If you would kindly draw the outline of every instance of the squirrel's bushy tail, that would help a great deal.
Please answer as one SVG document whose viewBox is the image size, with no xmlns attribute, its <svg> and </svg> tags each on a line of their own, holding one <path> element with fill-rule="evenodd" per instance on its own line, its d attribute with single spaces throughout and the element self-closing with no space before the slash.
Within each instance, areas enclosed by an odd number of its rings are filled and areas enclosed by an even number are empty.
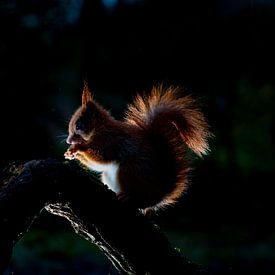
<svg viewBox="0 0 275 275">
<path fill-rule="evenodd" d="M 138 95 L 135 99 L 132 105 L 129 106 L 126 115 L 126 121 L 139 127 L 162 132 L 167 128 L 174 127 L 178 130 L 179 134 L 186 145 L 198 155 L 201 156 L 207 153 L 209 149 L 207 141 L 210 135 L 209 128 L 204 116 L 200 110 L 196 102 L 193 97 L 189 95 L 182 97 L 180 93 L 180 89 L 172 87 L 165 88 L 161 85 L 160 85 L 153 88 L 150 95 Z"/>
</svg>

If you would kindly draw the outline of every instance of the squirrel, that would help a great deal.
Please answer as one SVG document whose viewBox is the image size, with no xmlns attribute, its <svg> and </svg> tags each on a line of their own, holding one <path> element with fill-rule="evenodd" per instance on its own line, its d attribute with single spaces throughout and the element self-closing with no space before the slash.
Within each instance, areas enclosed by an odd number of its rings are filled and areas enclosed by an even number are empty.
<svg viewBox="0 0 275 275">
<path fill-rule="evenodd" d="M 69 133 L 66 141 L 70 146 L 64 155 L 67 160 L 76 159 L 90 169 L 101 173 L 101 181 L 116 193 L 119 199 L 132 201 L 139 209 L 148 210 L 156 210 L 175 203 L 187 189 L 190 166 L 187 156 L 188 148 L 200 157 L 209 151 L 208 139 L 211 135 L 209 131 L 209 125 L 195 100 L 191 95 L 181 96 L 181 88 L 167 87 L 160 85 L 153 87 L 150 94 L 137 95 L 132 104 L 128 106 L 123 120 L 117 120 L 111 114 L 95 101 L 85 81 L 82 94 L 82 105 L 75 111 L 69 123 Z"/>
</svg>

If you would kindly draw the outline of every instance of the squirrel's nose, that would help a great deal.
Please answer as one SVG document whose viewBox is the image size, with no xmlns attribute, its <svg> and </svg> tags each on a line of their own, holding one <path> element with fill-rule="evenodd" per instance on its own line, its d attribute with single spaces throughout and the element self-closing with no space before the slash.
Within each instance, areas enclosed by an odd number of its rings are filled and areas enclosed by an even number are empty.
<svg viewBox="0 0 275 275">
<path fill-rule="evenodd" d="M 68 144 L 71 144 L 71 139 L 68 137 L 66 140 L 67 145 Z"/>
<path fill-rule="evenodd" d="M 68 136 L 68 138 L 66 140 L 67 144 L 71 144 L 70 145 L 75 143 L 72 138 L 73 137 Z"/>
</svg>

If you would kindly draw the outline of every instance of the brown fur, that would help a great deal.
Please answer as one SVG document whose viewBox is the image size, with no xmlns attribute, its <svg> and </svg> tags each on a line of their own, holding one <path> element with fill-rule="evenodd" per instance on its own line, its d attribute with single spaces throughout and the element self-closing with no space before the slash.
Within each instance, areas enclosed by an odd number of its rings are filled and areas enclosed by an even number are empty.
<svg viewBox="0 0 275 275">
<path fill-rule="evenodd" d="M 87 85 L 84 85 L 82 97 L 82 105 L 72 117 L 69 126 L 69 135 L 67 140 L 71 145 L 65 154 L 76 158 L 86 165 L 91 161 L 102 164 L 115 163 L 119 164 L 118 176 L 118 183 L 120 187 L 119 197 L 128 199 L 135 203 L 139 208 L 148 209 L 154 209 L 174 203 L 186 189 L 188 184 L 188 173 L 190 169 L 186 156 L 186 145 L 198 155 L 206 154 L 208 150 L 207 138 L 210 136 L 205 119 L 194 100 L 191 96 L 181 97 L 179 88 L 165 88 L 161 85 L 152 89 L 151 95 L 138 95 L 133 104 L 128 107 L 124 121 L 115 120 L 110 114 L 92 99 Z"/>
</svg>

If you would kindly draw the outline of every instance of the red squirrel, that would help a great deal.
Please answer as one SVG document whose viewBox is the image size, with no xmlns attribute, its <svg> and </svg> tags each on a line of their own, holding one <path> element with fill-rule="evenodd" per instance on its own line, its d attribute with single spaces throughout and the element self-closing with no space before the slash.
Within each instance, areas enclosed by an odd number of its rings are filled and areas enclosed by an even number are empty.
<svg viewBox="0 0 275 275">
<path fill-rule="evenodd" d="M 191 168 L 186 155 L 187 147 L 200 156 L 208 152 L 208 137 L 210 137 L 209 127 L 204 116 L 192 96 L 182 96 L 179 88 L 170 87 L 166 88 L 161 85 L 154 87 L 149 95 L 137 95 L 134 101 L 127 109 L 123 120 L 117 120 L 106 110 L 93 99 L 87 84 L 84 84 L 82 95 L 82 105 L 74 113 L 69 123 L 69 134 L 66 142 L 71 145 L 63 156 L 68 159 L 76 159 L 90 169 L 101 173 L 102 182 L 115 192 L 119 198 L 132 200 L 139 209 L 154 210 L 172 204 L 180 198 L 188 186 L 188 173 Z"/>
</svg>

